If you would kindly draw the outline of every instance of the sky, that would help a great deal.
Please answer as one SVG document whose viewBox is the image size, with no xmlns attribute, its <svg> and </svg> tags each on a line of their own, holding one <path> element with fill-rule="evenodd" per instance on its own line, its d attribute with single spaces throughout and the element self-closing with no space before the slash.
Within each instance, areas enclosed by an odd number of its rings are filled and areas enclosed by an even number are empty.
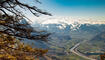
<svg viewBox="0 0 105 60">
<path fill-rule="evenodd" d="M 64 16 L 105 16 L 105 0 L 38 0 L 42 2 L 42 4 L 38 4 L 38 7 L 51 13 L 53 14 L 51 15 Z"/>
<path fill-rule="evenodd" d="M 95 17 L 100 16 L 104 16 L 105 18 L 105 0 L 38 0 L 42 3 L 41 4 L 37 3 L 34 2 L 36 1 L 30 0 L 19 0 L 21 1 L 28 4 L 37 6 L 38 8 L 44 10 L 42 11 L 46 11 L 50 13 L 54 16 L 56 17 L 57 16 L 69 16 L 67 17 L 72 16 L 83 16 L 81 17 L 87 16 L 91 16 L 89 17 L 93 16 L 97 16 Z M 27 14 L 26 15 L 30 18 L 28 19 L 35 20 L 36 17 L 31 14 L 32 13 L 26 12 Z M 42 16 L 43 18 L 44 15 L 39 16 L 41 17 Z"/>
<path fill-rule="evenodd" d="M 76 17 L 78 16 L 79 17 L 87 17 L 88 15 L 89 19 L 91 17 L 97 18 L 95 17 L 100 18 L 100 16 L 102 20 L 105 20 L 105 0 L 38 0 L 42 3 L 41 4 L 37 3 L 34 2 L 36 1 L 30 0 L 19 0 L 25 3 L 29 3 L 28 4 L 37 6 L 38 8 L 44 10 L 42 11 L 46 11 L 52 14 L 54 18 L 55 17 L 60 17 L 58 16 L 63 17 L 61 16 L 66 17 L 73 17 L 71 16 Z M 35 18 L 38 18 L 34 16 L 30 13 L 28 12 L 30 11 L 26 12 L 28 14 L 26 14 L 29 19 L 33 21 L 38 19 Z M 39 20 L 40 18 L 43 19 L 50 18 L 48 17 L 50 16 L 46 17 L 44 15 L 40 15 L 42 16 L 38 17 Z"/>
</svg>

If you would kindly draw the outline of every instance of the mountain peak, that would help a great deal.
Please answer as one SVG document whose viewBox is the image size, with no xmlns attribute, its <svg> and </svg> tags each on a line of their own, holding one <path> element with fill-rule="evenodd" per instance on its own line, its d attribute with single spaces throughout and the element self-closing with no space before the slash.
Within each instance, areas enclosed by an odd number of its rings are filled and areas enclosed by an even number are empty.
<svg viewBox="0 0 105 60">
<path fill-rule="evenodd" d="M 39 20 L 37 19 L 38 20 L 34 22 L 38 23 L 33 26 L 35 27 L 35 25 L 38 27 L 40 27 L 36 25 L 40 24 L 40 26 L 48 28 L 50 26 L 46 26 L 48 25 L 55 24 L 59 26 L 56 26 L 60 29 L 65 29 L 67 25 L 70 25 L 70 29 L 72 30 L 76 30 L 80 28 L 81 25 L 85 24 L 87 26 L 94 24 L 100 24 L 98 25 L 103 24 L 105 24 L 105 19 L 104 21 L 105 18 L 100 17 L 102 18 L 98 17 L 49 17 L 45 18 L 39 18 Z"/>
</svg>

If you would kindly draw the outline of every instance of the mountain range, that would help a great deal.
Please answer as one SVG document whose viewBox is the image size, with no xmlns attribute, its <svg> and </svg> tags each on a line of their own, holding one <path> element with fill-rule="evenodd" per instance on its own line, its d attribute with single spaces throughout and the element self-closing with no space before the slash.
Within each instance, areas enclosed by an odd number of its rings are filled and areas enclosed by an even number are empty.
<svg viewBox="0 0 105 60">
<path fill-rule="evenodd" d="M 95 18 L 89 17 L 91 18 L 81 17 L 52 17 L 48 18 L 40 18 L 34 21 L 34 23 L 32 23 L 32 26 L 40 28 L 41 26 L 41 28 L 44 27 L 46 27 L 43 29 L 50 27 L 54 28 L 55 29 L 53 26 L 56 25 L 59 29 L 63 29 L 67 28 L 68 25 L 70 25 L 70 30 L 77 30 L 78 29 L 83 25 L 89 26 L 90 25 L 100 25 L 105 24 L 105 19 L 103 18 L 104 19 L 100 18 L 100 20 L 98 16 L 98 18 L 93 17 Z M 96 19 L 96 20 L 95 21 L 95 19 Z M 51 26 L 48 26 L 49 25 Z"/>
<path fill-rule="evenodd" d="M 67 45 L 66 44 L 67 40 L 79 40 L 77 41 L 82 40 L 90 40 L 98 34 L 104 31 L 105 31 L 105 20 L 101 18 L 97 17 L 99 18 L 95 17 L 97 18 L 88 18 L 74 17 L 76 18 L 72 17 L 52 17 L 50 18 L 41 18 L 31 25 L 35 28 L 35 29 L 39 31 L 40 30 L 44 30 L 49 32 L 53 34 L 50 35 L 50 42 L 53 41 L 54 41 L 56 42 L 52 44 L 54 45 L 55 44 L 59 46 Z"/>
</svg>

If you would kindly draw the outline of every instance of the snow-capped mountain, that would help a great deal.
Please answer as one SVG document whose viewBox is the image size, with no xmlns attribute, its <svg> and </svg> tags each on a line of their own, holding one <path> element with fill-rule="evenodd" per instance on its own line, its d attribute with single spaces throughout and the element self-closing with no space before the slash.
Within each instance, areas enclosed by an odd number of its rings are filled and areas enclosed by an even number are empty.
<svg viewBox="0 0 105 60">
<path fill-rule="evenodd" d="M 105 31 L 105 20 L 103 19 L 101 19 L 97 18 L 99 19 L 93 18 L 89 19 L 91 18 L 86 18 L 74 17 L 76 18 L 72 17 L 52 17 L 50 18 L 41 18 L 38 20 L 37 18 L 37 20 L 33 25 L 34 28 L 35 26 L 35 29 L 40 30 L 44 30 L 49 32 L 53 34 L 51 34 L 51 39 L 49 40 L 53 40 L 57 41 L 55 40 L 60 41 L 58 42 L 65 40 L 63 41 L 68 40 L 70 40 L 75 37 L 81 38 L 79 37 L 83 38 L 81 37 L 85 36 L 89 34 L 92 35 L 98 34 L 100 32 Z"/>
<path fill-rule="evenodd" d="M 103 16 L 99 17 L 52 17 L 42 18 L 44 17 L 37 18 L 37 21 L 35 21 L 34 27 L 40 27 L 38 26 L 44 27 L 48 28 L 49 26 L 46 26 L 50 24 L 51 25 L 52 24 L 56 24 L 60 26 L 56 26 L 60 29 L 62 29 L 66 28 L 67 25 L 70 25 L 70 28 L 71 30 L 75 30 L 79 29 L 81 25 L 86 24 L 88 26 L 94 24 L 99 24 L 99 25 L 101 24 L 105 24 L 105 17 L 101 17 Z M 40 24 L 41 25 L 39 25 L 39 24 Z M 50 27 L 51 27 L 52 26 L 50 26 Z"/>
<path fill-rule="evenodd" d="M 91 17 L 39 17 L 41 18 L 37 18 L 36 21 L 33 21 L 32 26 L 36 28 L 35 29 L 39 31 L 40 30 L 44 30 L 51 33 L 51 35 L 49 37 L 49 43 L 52 44 L 47 46 L 55 45 L 54 46 L 56 45 L 58 47 L 65 47 L 67 44 L 67 42 L 72 40 L 72 41 L 76 40 L 80 41 L 78 40 L 88 40 L 90 39 L 99 33 L 105 31 L 105 18 L 103 17 L 93 17 L 95 18 Z"/>
</svg>

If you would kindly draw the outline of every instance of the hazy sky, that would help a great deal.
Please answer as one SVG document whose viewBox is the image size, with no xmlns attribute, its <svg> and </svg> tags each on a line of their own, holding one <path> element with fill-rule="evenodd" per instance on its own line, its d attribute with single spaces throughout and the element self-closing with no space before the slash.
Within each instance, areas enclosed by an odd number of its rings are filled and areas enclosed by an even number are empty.
<svg viewBox="0 0 105 60">
<path fill-rule="evenodd" d="M 64 16 L 63 17 L 69 16 L 68 17 L 72 16 L 77 17 L 75 16 L 82 17 L 96 17 L 94 18 L 98 17 L 97 18 L 101 17 L 101 20 L 105 20 L 105 0 L 38 0 L 42 2 L 42 4 L 36 3 L 34 2 L 36 1 L 30 0 L 19 0 L 21 1 L 25 3 L 26 3 L 37 6 L 38 8 L 42 8 L 41 9 L 51 13 L 53 16 L 53 17 L 57 17 L 62 16 L 60 17 Z M 26 13 L 27 17 L 31 19 L 32 20 L 37 20 L 35 16 L 34 16 L 30 13 L 26 11 Z M 40 15 L 41 19 L 46 18 L 46 17 L 42 15 L 41 17 Z M 48 15 L 47 17 L 49 17 Z"/>
<path fill-rule="evenodd" d="M 39 7 L 49 12 L 50 12 L 54 15 L 63 16 L 105 16 L 105 0 L 39 0 L 43 3 L 39 5 L 38 3 L 38 5 Z"/>
<path fill-rule="evenodd" d="M 105 16 L 105 0 L 38 0 L 42 2 L 42 4 L 31 2 L 34 0 L 19 0 L 25 3 L 26 1 L 28 4 L 35 5 L 39 8 L 41 8 L 41 9 L 49 12 L 54 16 Z M 31 13 L 27 14 L 31 17 L 33 17 L 29 14 Z"/>
</svg>

